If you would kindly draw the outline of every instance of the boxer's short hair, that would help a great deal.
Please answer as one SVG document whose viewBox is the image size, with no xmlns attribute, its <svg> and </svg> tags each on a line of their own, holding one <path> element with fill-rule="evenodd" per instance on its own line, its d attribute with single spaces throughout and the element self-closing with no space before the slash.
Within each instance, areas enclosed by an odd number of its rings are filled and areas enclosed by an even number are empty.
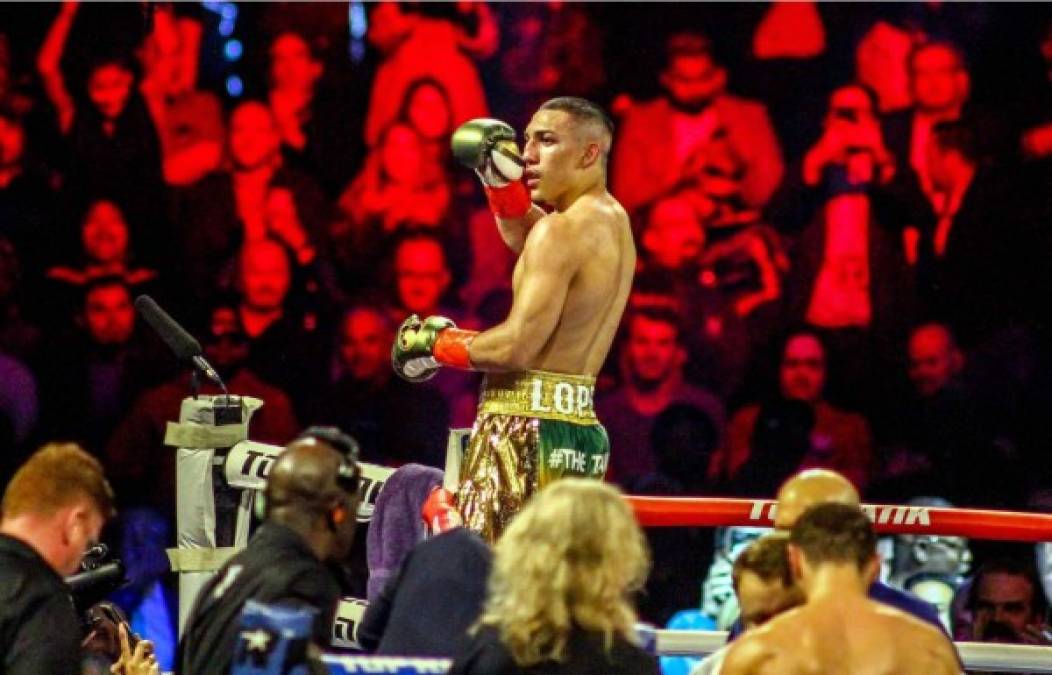
<svg viewBox="0 0 1052 675">
<path fill-rule="evenodd" d="M 611 138 L 614 136 L 615 128 L 612 119 L 600 106 L 584 98 L 571 96 L 563 96 L 550 99 L 540 106 L 539 110 L 553 110 L 565 112 L 574 117 L 576 121 L 597 124 L 604 128 Z"/>
<path fill-rule="evenodd" d="M 36 452 L 17 471 L 6 488 L 0 508 L 5 519 L 27 514 L 48 516 L 83 499 L 90 500 L 104 518 L 109 519 L 115 515 L 114 494 L 104 476 L 101 462 L 74 443 L 49 443 Z"/>
<path fill-rule="evenodd" d="M 790 534 L 789 543 L 797 547 L 810 564 L 835 563 L 852 563 L 861 569 L 876 553 L 876 536 L 870 521 L 859 507 L 836 503 L 826 503 L 814 506 L 805 511 L 793 527 Z"/>
</svg>

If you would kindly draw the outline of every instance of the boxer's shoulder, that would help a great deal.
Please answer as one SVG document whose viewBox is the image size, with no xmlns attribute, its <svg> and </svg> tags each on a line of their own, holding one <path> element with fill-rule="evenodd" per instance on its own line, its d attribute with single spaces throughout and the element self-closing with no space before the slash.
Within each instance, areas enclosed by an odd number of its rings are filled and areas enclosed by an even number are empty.
<svg viewBox="0 0 1052 675">
<path fill-rule="evenodd" d="M 781 630 L 769 624 L 743 634 L 731 645 L 722 663 L 720 672 L 725 675 L 743 675 L 764 672 L 778 659 L 781 651 Z"/>
</svg>

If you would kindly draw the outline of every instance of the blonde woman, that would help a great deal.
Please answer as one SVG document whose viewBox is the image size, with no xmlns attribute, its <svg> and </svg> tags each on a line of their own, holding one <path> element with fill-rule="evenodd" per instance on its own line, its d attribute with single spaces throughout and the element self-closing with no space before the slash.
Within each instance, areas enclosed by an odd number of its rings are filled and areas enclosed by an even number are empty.
<svg viewBox="0 0 1052 675">
<path fill-rule="evenodd" d="M 657 661 L 635 645 L 633 627 L 636 617 L 630 596 L 645 582 L 649 560 L 645 539 L 618 490 L 597 480 L 568 478 L 556 482 L 537 494 L 514 519 L 497 544 L 486 605 L 468 647 L 455 662 L 449 675 L 501 675 L 521 673 L 542 674 L 655 675 L 659 672 Z"/>
</svg>

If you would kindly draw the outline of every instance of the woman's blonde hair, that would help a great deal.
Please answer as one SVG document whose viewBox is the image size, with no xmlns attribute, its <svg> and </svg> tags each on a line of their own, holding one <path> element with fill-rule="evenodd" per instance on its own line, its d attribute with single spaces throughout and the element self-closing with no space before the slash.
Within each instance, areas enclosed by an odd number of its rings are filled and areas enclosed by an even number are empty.
<svg viewBox="0 0 1052 675">
<path fill-rule="evenodd" d="M 536 495 L 515 518 L 496 545 L 488 596 L 479 625 L 494 626 L 518 665 L 525 667 L 545 661 L 563 659 L 571 633 L 574 627 L 602 635 L 608 650 L 612 645 L 616 633 L 631 641 L 636 617 L 630 595 L 644 584 L 649 567 L 647 543 L 630 509 L 617 489 L 594 479 L 567 479 L 559 480 Z"/>
</svg>

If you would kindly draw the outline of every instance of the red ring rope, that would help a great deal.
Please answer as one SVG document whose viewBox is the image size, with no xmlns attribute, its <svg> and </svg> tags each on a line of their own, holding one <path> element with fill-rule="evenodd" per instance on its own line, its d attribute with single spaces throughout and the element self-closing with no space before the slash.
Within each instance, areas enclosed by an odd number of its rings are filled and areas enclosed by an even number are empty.
<svg viewBox="0 0 1052 675">
<path fill-rule="evenodd" d="M 870 515 L 878 532 L 901 534 L 932 534 L 994 540 L 1030 541 L 1052 541 L 1052 515 L 1020 512 L 896 505 L 863 505 L 863 509 Z M 691 498 L 626 496 L 641 525 L 646 527 L 733 526 L 773 527 L 775 506 L 773 501 L 725 498 Z"/>
</svg>

